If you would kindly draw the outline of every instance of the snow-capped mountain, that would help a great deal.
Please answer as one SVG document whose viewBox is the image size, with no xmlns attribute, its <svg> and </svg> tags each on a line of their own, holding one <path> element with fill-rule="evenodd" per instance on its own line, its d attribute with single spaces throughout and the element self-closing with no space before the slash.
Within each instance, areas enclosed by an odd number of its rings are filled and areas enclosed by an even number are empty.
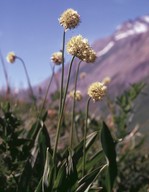
<svg viewBox="0 0 149 192">
<path fill-rule="evenodd" d="M 146 79 L 149 83 L 149 15 L 145 15 L 136 19 L 127 21 L 118 26 L 112 35 L 103 39 L 100 39 L 94 42 L 92 46 L 96 51 L 98 57 L 96 61 L 93 65 L 89 65 L 85 63 L 83 63 L 80 69 L 81 72 L 86 72 L 86 79 L 83 80 L 83 83 L 78 81 L 78 87 L 85 92 L 84 84 L 88 85 L 90 83 L 96 81 L 101 81 L 105 76 L 109 76 L 112 80 L 111 85 L 111 92 L 118 94 L 120 93 L 131 84 Z"/>
<path fill-rule="evenodd" d="M 147 16 L 144 16 L 134 20 L 130 20 L 125 22 L 121 25 L 118 26 L 116 31 L 114 37 L 115 40 L 119 40 L 127 37 L 133 35 L 147 32 L 149 29 L 149 15 L 145 15 Z"/>
<path fill-rule="evenodd" d="M 103 49 L 99 51 L 97 55 L 100 56 L 104 55 L 107 52 L 113 47 L 117 40 L 118 41 L 122 39 L 127 38 L 127 37 L 137 35 L 143 33 L 147 33 L 145 32 L 149 31 L 149 15 L 145 15 L 145 16 L 140 17 L 134 20 L 129 20 L 118 26 L 117 26 L 116 30 L 112 36 L 112 37 L 111 41 L 107 43 L 107 44 Z"/>
<path fill-rule="evenodd" d="M 109 88 L 112 94 L 116 95 L 120 93 L 125 89 L 131 84 L 145 79 L 149 82 L 149 15 L 145 15 L 134 20 L 129 20 L 125 22 L 118 26 L 111 36 L 105 37 L 106 38 L 96 40 L 92 45 L 93 49 L 97 52 L 97 59 L 95 63 L 91 64 L 81 63 L 80 69 L 80 73 L 85 73 L 86 75 L 84 79 L 79 78 L 78 85 L 78 89 L 80 89 L 84 95 L 86 94 L 88 85 L 95 81 L 100 81 L 106 76 L 111 77 L 112 81 Z M 39 95 L 39 87 L 42 93 L 40 96 L 44 96 L 45 91 L 47 87 L 49 81 L 48 77 L 46 80 L 42 82 L 34 88 L 34 92 Z M 51 86 L 50 94 L 56 90 L 58 86 L 58 81 L 60 81 L 60 70 L 56 74 L 56 81 L 54 80 Z M 76 64 L 73 66 L 71 76 L 70 85 L 70 89 L 72 89 L 74 80 L 77 63 L 79 61 L 75 60 Z M 66 65 L 65 71 L 65 75 L 67 78 L 67 73 L 68 65 Z"/>
</svg>

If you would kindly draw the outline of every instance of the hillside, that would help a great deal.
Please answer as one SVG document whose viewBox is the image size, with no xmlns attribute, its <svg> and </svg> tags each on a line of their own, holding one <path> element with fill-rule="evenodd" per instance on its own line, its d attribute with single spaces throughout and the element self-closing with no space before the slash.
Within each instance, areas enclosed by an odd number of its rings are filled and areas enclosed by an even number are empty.
<svg viewBox="0 0 149 192">
<path fill-rule="evenodd" d="M 95 50 L 97 54 L 97 59 L 95 63 L 91 64 L 81 63 L 80 75 L 82 72 L 86 74 L 85 78 L 79 80 L 78 84 L 78 88 L 85 94 L 88 85 L 92 82 L 96 81 L 100 81 L 106 76 L 111 77 L 112 81 L 110 86 L 110 90 L 112 94 L 116 95 L 120 93 L 131 84 L 138 81 L 146 79 L 148 83 L 149 77 L 148 79 L 149 69 L 149 56 L 148 52 L 149 48 L 149 16 L 144 16 L 132 21 L 127 21 L 117 28 L 115 32 L 110 36 L 103 39 L 99 39 L 92 44 L 92 46 Z M 44 93 L 45 88 L 46 90 L 47 82 L 50 80 L 48 79 L 39 84 L 35 89 L 37 93 L 37 87 L 41 87 Z M 72 83 L 75 75 L 76 64 L 74 64 L 71 76 L 70 87 L 73 87 Z M 56 85 L 54 81 L 50 92 L 56 91 Z M 57 79 L 60 80 L 60 70 L 56 74 Z M 67 77 L 67 71 L 68 65 L 67 63 L 65 73 Z"/>
</svg>

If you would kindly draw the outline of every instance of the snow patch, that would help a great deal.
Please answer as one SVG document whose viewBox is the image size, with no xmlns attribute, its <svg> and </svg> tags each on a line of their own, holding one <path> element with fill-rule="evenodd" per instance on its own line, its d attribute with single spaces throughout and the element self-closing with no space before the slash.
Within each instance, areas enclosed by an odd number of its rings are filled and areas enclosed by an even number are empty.
<svg viewBox="0 0 149 192">
<path fill-rule="evenodd" d="M 147 31 L 148 29 L 148 27 L 144 24 L 140 22 L 136 22 L 134 26 L 134 31 L 136 31 L 136 33 L 142 33 Z"/>
<path fill-rule="evenodd" d="M 119 40 L 127 37 L 134 34 L 134 31 L 132 30 L 128 30 L 128 31 L 121 33 L 120 33 L 116 35 L 115 36 L 115 40 Z"/>
<path fill-rule="evenodd" d="M 112 41 L 111 41 L 105 46 L 107 47 L 105 47 L 100 51 L 97 53 L 98 58 L 99 57 L 105 54 L 114 46 L 114 42 Z"/>
<path fill-rule="evenodd" d="M 145 15 L 147 16 L 143 16 L 142 19 L 148 23 L 149 23 L 149 16 Z"/>
<path fill-rule="evenodd" d="M 142 23 L 137 21 L 137 23 L 136 21 L 132 28 L 124 32 L 117 33 L 115 36 L 115 40 L 119 40 L 127 37 L 133 35 L 141 33 L 145 33 L 148 29 L 148 26 Z"/>
</svg>

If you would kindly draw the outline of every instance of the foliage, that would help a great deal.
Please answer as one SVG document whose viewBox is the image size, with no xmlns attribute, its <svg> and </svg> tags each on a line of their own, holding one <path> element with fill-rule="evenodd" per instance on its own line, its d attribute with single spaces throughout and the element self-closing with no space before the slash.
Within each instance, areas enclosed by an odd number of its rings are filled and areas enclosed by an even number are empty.
<svg viewBox="0 0 149 192">
<path fill-rule="evenodd" d="M 134 108 L 135 110 L 134 102 L 137 97 L 142 90 L 145 86 L 145 84 L 141 82 L 140 83 L 134 84 L 132 84 L 130 89 L 125 91 L 121 96 L 117 97 L 116 102 L 116 103 L 119 107 L 118 112 L 117 110 L 117 115 L 114 116 L 114 120 L 117 126 L 117 137 L 122 138 L 126 136 L 128 132 L 127 127 L 128 129 L 129 124 L 130 124 L 134 114 Z"/>
<path fill-rule="evenodd" d="M 149 158 L 147 154 L 142 154 L 139 150 L 144 140 L 144 136 L 132 147 L 131 139 L 136 139 L 131 137 L 125 144 L 125 140 L 130 134 L 127 129 L 129 125 L 122 127 L 125 131 L 125 136 L 121 137 L 122 141 L 119 141 L 120 137 L 113 139 L 111 135 L 110 130 L 104 122 L 102 126 L 100 121 L 100 123 L 88 116 L 91 133 L 86 137 L 86 158 L 85 175 L 82 175 L 83 147 L 84 140 L 78 141 L 78 144 L 72 148 L 68 147 L 61 151 L 57 152 L 55 161 L 52 160 L 53 151 L 47 127 L 46 127 L 45 122 L 47 119 L 47 112 L 40 119 L 35 122 L 29 130 L 23 129 L 23 123 L 11 109 L 9 103 L 3 103 L 1 107 L 0 128 L 0 148 L 1 154 L 0 159 L 0 180 L 2 184 L 0 187 L 0 191 L 38 191 L 76 191 L 80 192 L 87 191 L 111 191 L 113 187 L 116 191 L 139 191 L 144 188 L 148 188 L 148 184 Z M 120 106 L 125 108 L 124 102 L 121 98 L 127 97 L 131 106 L 133 106 L 133 100 L 131 100 L 130 93 L 134 89 L 133 84 L 129 91 L 117 99 L 120 102 L 114 106 L 123 111 Z M 125 122 L 131 115 L 132 110 L 130 106 L 130 111 L 125 111 L 126 115 L 124 117 L 122 113 L 115 114 L 115 117 L 120 119 L 116 125 L 117 128 L 121 119 L 125 117 Z M 85 119 L 81 112 L 76 114 L 76 122 Z M 124 135 L 119 132 L 123 129 L 118 130 L 120 136 Z M 77 124 L 79 130 L 79 125 L 83 126 L 85 125 Z M 99 136 L 101 139 L 101 146 L 99 140 Z M 78 135 L 82 138 L 82 133 Z M 64 121 L 68 121 L 66 117 Z"/>
</svg>

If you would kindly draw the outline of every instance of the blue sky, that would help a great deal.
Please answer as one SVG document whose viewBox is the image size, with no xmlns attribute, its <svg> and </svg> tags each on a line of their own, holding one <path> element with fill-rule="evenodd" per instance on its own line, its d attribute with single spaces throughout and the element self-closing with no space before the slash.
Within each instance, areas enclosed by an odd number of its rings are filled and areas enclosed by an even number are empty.
<svg viewBox="0 0 149 192">
<path fill-rule="evenodd" d="M 81 17 L 81 24 L 75 29 L 67 32 L 67 40 L 72 36 L 79 34 L 83 35 L 91 43 L 100 38 L 105 37 L 111 34 L 119 24 L 128 19 L 134 19 L 139 16 L 149 14 L 149 0 L 0 0 L 0 49 L 5 60 L 5 58 L 8 52 L 13 51 L 25 61 L 30 77 L 32 85 L 36 85 L 51 75 L 50 66 L 50 58 L 53 52 L 61 50 L 63 28 L 59 25 L 58 20 L 62 12 L 69 8 L 77 10 Z M 8 73 L 11 86 L 21 88 L 27 87 L 26 77 L 21 63 L 18 61 L 13 64 L 10 64 L 5 61 L 5 63 Z M 1 63 L 0 61 L 0 88 L 5 86 L 5 80 Z M 66 60 L 70 60 L 68 56 Z"/>
</svg>

